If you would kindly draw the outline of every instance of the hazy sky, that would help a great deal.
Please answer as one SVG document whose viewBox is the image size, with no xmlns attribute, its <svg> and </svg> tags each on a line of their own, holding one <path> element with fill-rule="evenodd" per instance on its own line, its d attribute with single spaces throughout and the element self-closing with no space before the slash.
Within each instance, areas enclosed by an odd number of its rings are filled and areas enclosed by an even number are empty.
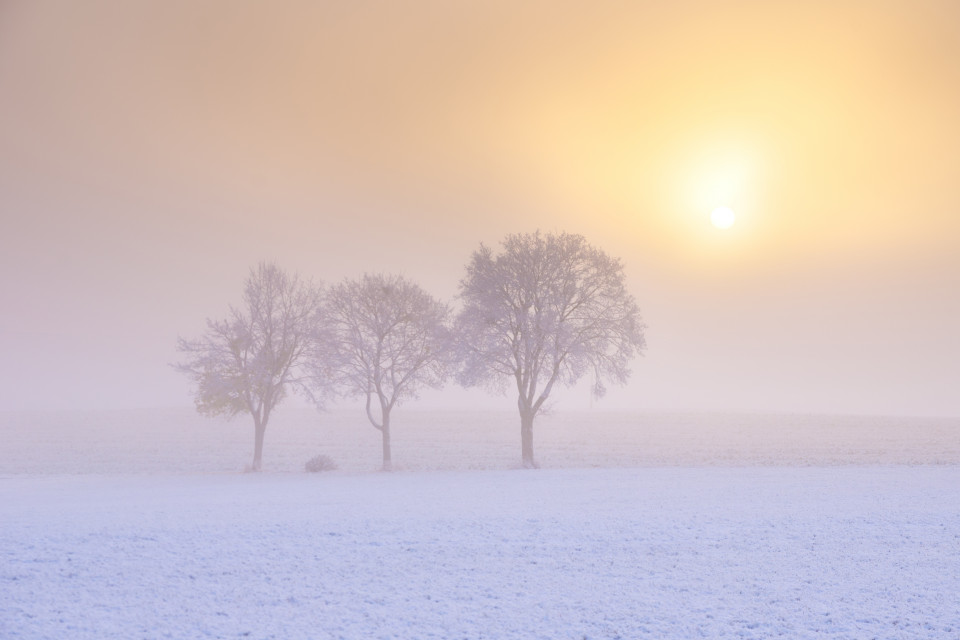
<svg viewBox="0 0 960 640">
<path fill-rule="evenodd" d="M 649 328 L 647 355 L 635 363 L 633 381 L 595 406 L 690 410 L 756 410 L 960 415 L 960 4 L 954 0 L 834 2 L 323 2 L 6 0 L 0 14 L 0 409 L 190 405 L 187 383 L 169 368 L 177 335 L 193 336 L 237 299 L 249 266 L 266 259 L 326 282 L 368 271 L 403 272 L 440 297 L 452 299 L 470 252 L 511 232 L 569 230 L 621 258 Z M 726 232 L 710 226 L 709 212 L 721 203 L 733 207 L 739 221 Z M 515 401 L 470 394 L 472 401 L 512 410 Z M 570 393 L 556 408 L 586 406 L 588 392 Z M 442 405 L 465 396 L 453 391 L 427 398 Z"/>
</svg>

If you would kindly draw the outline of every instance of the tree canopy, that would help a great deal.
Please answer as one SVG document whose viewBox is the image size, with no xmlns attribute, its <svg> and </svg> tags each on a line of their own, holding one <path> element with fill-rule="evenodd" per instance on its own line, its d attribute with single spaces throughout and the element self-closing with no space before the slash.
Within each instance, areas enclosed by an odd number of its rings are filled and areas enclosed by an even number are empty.
<svg viewBox="0 0 960 640">
<path fill-rule="evenodd" d="M 338 388 L 343 394 L 365 397 L 365 409 L 370 422 L 383 436 L 383 462 L 385 469 L 391 466 L 390 435 L 391 412 L 396 405 L 407 399 L 415 398 L 422 386 L 437 387 L 444 381 L 448 362 L 449 331 L 445 324 L 450 310 L 414 283 L 401 276 L 366 274 L 356 280 L 347 280 L 331 288 L 326 297 L 322 347 L 311 365 L 315 379 Z"/>
<path fill-rule="evenodd" d="M 315 339 L 322 293 L 320 288 L 286 273 L 274 264 L 263 263 L 251 270 L 245 285 L 241 307 L 230 307 L 228 319 L 207 321 L 207 332 L 197 340 L 178 339 L 178 349 L 186 358 L 174 367 L 188 376 L 195 385 L 195 405 L 201 414 L 230 416 L 248 412 L 253 418 L 255 429 L 254 469 L 260 469 L 264 432 L 273 410 L 284 398 L 290 386 L 302 382 L 302 367 Z"/>
<path fill-rule="evenodd" d="M 593 374 L 593 393 L 603 396 L 606 380 L 621 384 L 629 378 L 629 362 L 645 348 L 644 326 L 634 297 L 626 290 L 622 263 L 588 244 L 583 236 L 564 233 L 558 235 L 537 233 L 508 235 L 497 254 L 484 245 L 472 255 L 459 291 L 463 306 L 455 324 L 460 346 L 461 382 L 466 385 L 483 385 L 501 389 L 512 382 L 516 387 L 521 423 L 522 460 L 526 466 L 535 466 L 532 441 L 532 422 L 558 383 L 572 385 L 589 372 Z"/>
</svg>

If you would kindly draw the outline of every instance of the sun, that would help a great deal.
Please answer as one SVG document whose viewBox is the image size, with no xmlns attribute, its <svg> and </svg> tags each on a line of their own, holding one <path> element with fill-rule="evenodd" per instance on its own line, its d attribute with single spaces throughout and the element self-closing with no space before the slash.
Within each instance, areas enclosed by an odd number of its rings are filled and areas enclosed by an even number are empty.
<svg viewBox="0 0 960 640">
<path fill-rule="evenodd" d="M 734 223 L 736 218 L 734 212 L 728 206 L 720 206 L 713 210 L 710 216 L 711 223 L 718 229 L 729 229 Z"/>
</svg>

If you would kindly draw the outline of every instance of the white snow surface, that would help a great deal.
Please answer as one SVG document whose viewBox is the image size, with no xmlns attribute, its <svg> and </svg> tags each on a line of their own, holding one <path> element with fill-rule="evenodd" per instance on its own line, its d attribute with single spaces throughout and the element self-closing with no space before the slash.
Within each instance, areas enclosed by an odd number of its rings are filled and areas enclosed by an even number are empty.
<svg viewBox="0 0 960 640">
<path fill-rule="evenodd" d="M 952 467 L 721 468 L 717 467 L 307 475 L 9 477 L 1 481 L 0 638 L 769 638 L 960 638 L 960 469 Z"/>
<path fill-rule="evenodd" d="M 0 639 L 325 638 L 960 638 L 960 465 L 956 464 L 958 421 L 854 418 L 558 415 L 537 425 L 538 451 L 544 470 L 514 470 L 518 425 L 498 426 L 507 413 L 422 415 L 394 431 L 399 472 L 378 473 L 378 433 L 353 417 L 285 418 L 268 429 L 263 474 L 240 473 L 253 439 L 243 423 L 194 422 L 183 412 L 9 415 L 0 418 L 9 449 L 0 468 Z M 302 473 L 303 462 L 319 452 L 334 456 L 343 470 L 319 474 Z"/>
</svg>

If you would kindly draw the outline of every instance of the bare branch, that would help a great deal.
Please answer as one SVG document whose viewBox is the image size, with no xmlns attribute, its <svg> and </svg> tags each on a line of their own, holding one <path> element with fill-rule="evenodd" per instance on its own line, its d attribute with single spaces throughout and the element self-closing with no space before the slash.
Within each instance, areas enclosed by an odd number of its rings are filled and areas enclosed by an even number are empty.
<svg viewBox="0 0 960 640">
<path fill-rule="evenodd" d="M 195 400 L 198 411 L 207 415 L 234 415 L 247 412 L 253 417 L 258 433 L 254 467 L 259 467 L 259 443 L 273 410 L 284 398 L 289 388 L 303 380 L 302 369 L 307 354 L 313 352 L 320 312 L 321 289 L 288 274 L 275 265 L 263 263 L 250 272 L 244 287 L 242 307 L 230 307 L 228 320 L 207 320 L 207 332 L 198 340 L 178 340 L 178 349 L 186 358 L 174 367 L 189 377 L 196 384 Z"/>
<path fill-rule="evenodd" d="M 479 385 L 500 389 L 512 378 L 516 385 L 521 413 L 527 412 L 530 421 L 540 411 L 556 384 L 574 384 L 589 370 L 595 375 L 594 392 L 602 394 L 604 378 L 622 384 L 629 375 L 629 362 L 644 350 L 644 328 L 635 300 L 625 289 L 622 263 L 588 244 L 581 235 L 540 233 L 509 235 L 502 243 L 502 252 L 496 255 L 482 244 L 469 261 L 466 275 L 460 284 L 460 299 L 464 306 L 456 319 L 460 382 L 466 386 Z"/>
</svg>

